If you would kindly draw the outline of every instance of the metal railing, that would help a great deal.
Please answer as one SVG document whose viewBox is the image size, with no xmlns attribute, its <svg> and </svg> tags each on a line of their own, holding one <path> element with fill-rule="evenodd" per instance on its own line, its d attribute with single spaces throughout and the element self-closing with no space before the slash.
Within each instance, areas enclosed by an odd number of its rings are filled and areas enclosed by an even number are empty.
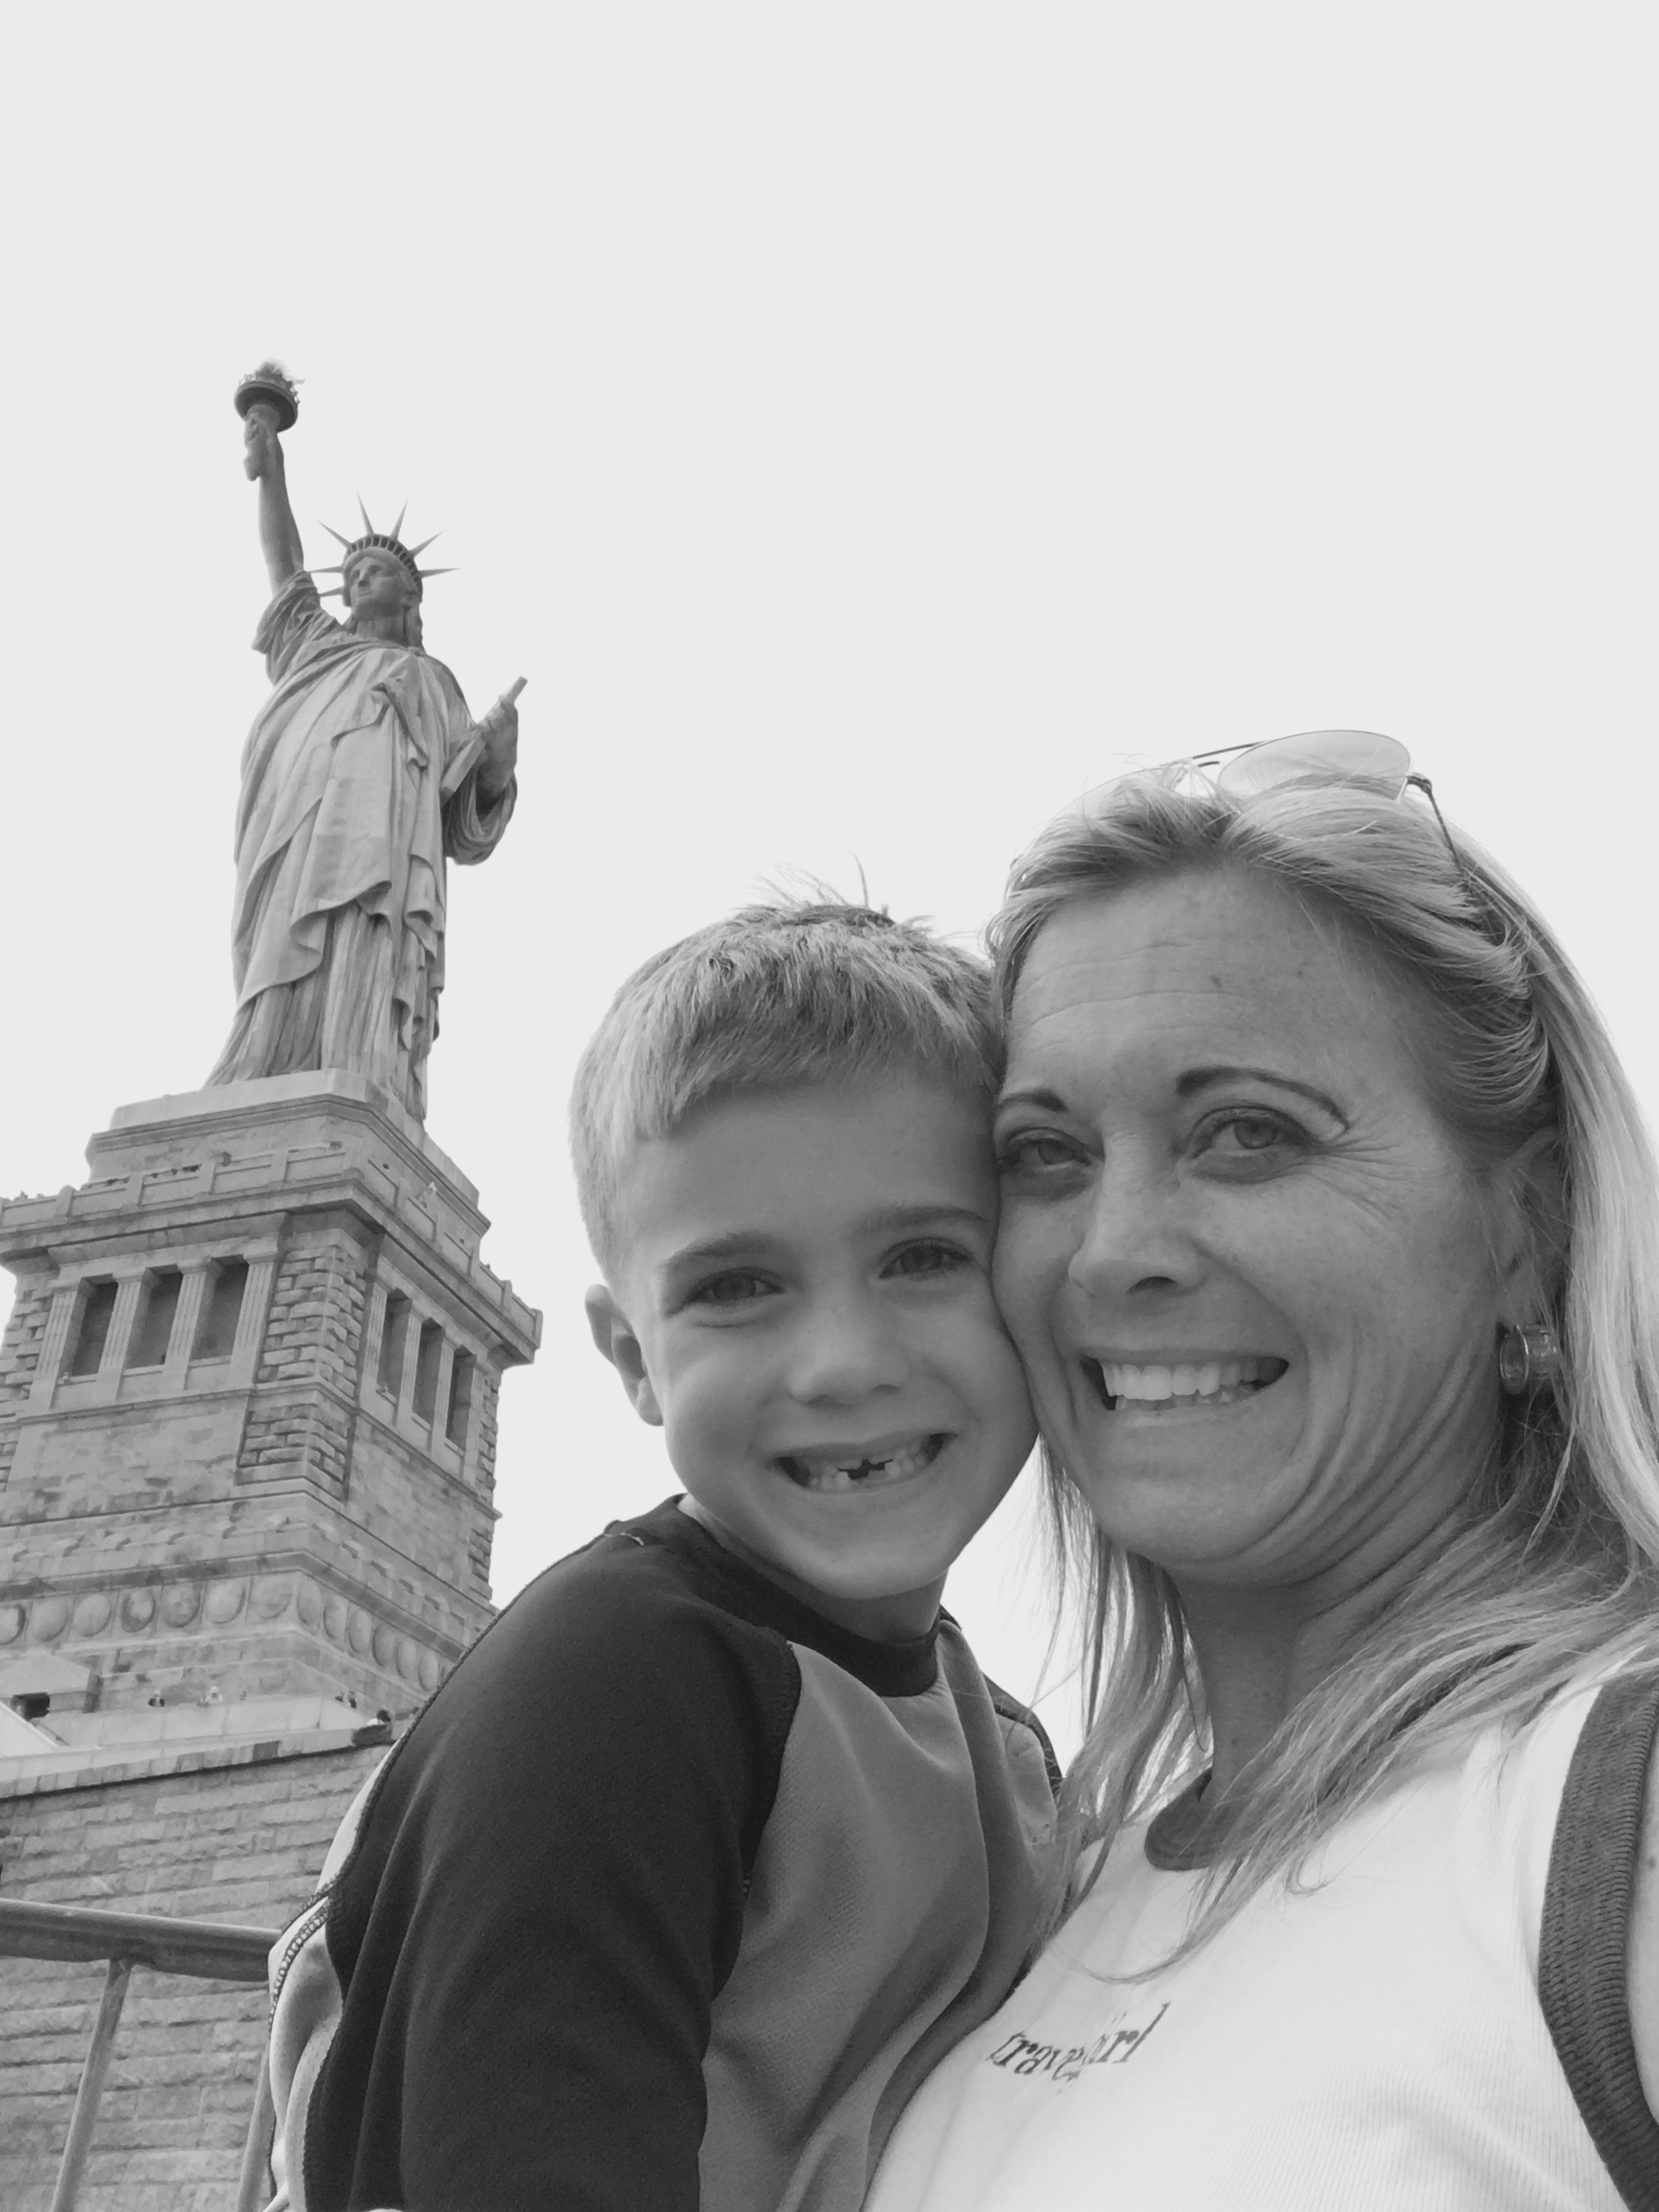
<svg viewBox="0 0 1659 2212">
<path fill-rule="evenodd" d="M 104 1990 L 85 2057 L 50 2212 L 73 2212 L 95 2129 L 98 2109 L 131 1974 L 135 1965 L 163 1973 L 264 1984 L 269 1954 L 279 1931 L 227 1923 L 112 1911 L 15 1899 L 0 1899 L 0 1955 L 88 1963 L 108 1961 Z M 258 2203 L 254 2179 L 270 2125 L 264 2069 L 244 2159 L 239 2205 Z"/>
</svg>

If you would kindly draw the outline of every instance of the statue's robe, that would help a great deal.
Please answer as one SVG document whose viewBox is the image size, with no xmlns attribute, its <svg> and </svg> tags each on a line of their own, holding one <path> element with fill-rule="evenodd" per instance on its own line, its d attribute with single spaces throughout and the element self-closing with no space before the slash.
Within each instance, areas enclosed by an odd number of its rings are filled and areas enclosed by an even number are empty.
<svg viewBox="0 0 1659 2212">
<path fill-rule="evenodd" d="M 515 784 L 489 803 L 477 788 L 483 742 L 450 671 L 416 647 L 356 635 L 323 611 L 313 579 L 301 571 L 273 599 L 254 637 L 275 688 L 246 742 L 237 826 L 233 959 L 239 1004 L 232 1033 L 209 1085 L 308 1069 L 346 1067 L 379 1082 L 417 1117 L 424 1112 L 424 1063 L 437 1028 L 444 960 L 446 859 L 475 864 L 494 849 L 514 809 Z"/>
</svg>

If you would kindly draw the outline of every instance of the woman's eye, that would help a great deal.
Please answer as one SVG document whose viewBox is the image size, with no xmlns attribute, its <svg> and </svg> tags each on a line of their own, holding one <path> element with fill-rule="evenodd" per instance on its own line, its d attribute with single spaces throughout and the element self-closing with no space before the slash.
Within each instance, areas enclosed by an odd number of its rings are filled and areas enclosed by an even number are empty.
<svg viewBox="0 0 1659 2212">
<path fill-rule="evenodd" d="M 1038 1174 L 1074 1164 L 1078 1158 L 1077 1146 L 1069 1139 L 1051 1132 L 1034 1131 L 1015 1133 L 1003 1139 L 997 1147 L 997 1165 L 1003 1176 Z"/>
<path fill-rule="evenodd" d="M 1255 1111 L 1234 1111 L 1212 1117 L 1197 1133 L 1196 1150 L 1222 1162 L 1229 1160 L 1262 1162 L 1286 1151 L 1304 1149 L 1307 1142 L 1304 1133 L 1285 1117 L 1272 1112 Z"/>
<path fill-rule="evenodd" d="M 728 1307 L 740 1305 L 767 1295 L 773 1286 L 768 1279 L 745 1271 L 731 1271 L 698 1284 L 689 1295 L 687 1304 Z"/>
<path fill-rule="evenodd" d="M 968 1255 L 955 1246 L 936 1242 L 925 1242 L 906 1246 L 891 1256 L 884 1273 L 902 1277 L 925 1277 L 951 1273 L 972 1264 Z"/>
</svg>

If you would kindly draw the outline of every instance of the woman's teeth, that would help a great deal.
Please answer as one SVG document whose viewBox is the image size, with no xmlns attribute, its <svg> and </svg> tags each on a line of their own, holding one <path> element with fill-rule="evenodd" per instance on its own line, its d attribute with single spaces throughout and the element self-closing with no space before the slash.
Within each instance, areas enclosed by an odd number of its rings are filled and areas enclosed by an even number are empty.
<svg viewBox="0 0 1659 2212">
<path fill-rule="evenodd" d="M 924 1470 L 937 1457 L 948 1438 L 938 1432 L 897 1447 L 881 1458 L 847 1455 L 816 1454 L 781 1456 L 777 1464 L 796 1485 L 815 1491 L 847 1491 L 856 1487 L 899 1480 Z"/>
<path fill-rule="evenodd" d="M 1109 1410 L 1184 1401 L 1219 1407 L 1240 1402 L 1277 1380 L 1285 1370 L 1287 1363 L 1275 1357 L 1209 1362 L 1200 1364 L 1137 1364 L 1088 1361 Z"/>
</svg>

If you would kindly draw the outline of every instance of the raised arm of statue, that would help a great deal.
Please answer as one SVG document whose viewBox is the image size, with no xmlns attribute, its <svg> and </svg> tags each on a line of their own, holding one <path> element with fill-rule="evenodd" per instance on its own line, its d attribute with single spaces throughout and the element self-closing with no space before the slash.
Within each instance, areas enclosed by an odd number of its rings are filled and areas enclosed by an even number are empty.
<svg viewBox="0 0 1659 2212">
<path fill-rule="evenodd" d="M 249 408 L 245 424 L 245 467 L 247 476 L 259 483 L 259 535 L 273 595 L 304 567 L 301 541 L 286 489 L 284 459 L 275 414 L 269 407 L 256 404 Z"/>
</svg>

